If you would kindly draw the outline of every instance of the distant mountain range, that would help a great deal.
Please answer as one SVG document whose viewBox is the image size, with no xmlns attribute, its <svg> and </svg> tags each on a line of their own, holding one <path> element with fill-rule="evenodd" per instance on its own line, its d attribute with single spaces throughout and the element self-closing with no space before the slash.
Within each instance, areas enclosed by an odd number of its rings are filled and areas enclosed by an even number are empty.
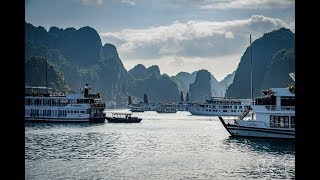
<svg viewBox="0 0 320 180">
<path fill-rule="evenodd" d="M 211 78 L 210 80 L 211 92 L 211 96 L 220 97 L 224 97 L 227 88 L 232 82 L 234 77 L 235 71 L 233 73 L 229 74 L 222 80 L 220 82 L 216 80 L 216 78 L 209 72 Z M 182 91 L 184 95 L 185 94 L 188 92 L 189 92 L 189 87 L 191 83 L 194 83 L 197 75 L 198 71 L 195 71 L 191 73 L 191 74 L 187 72 L 180 72 L 176 75 L 171 77 L 176 83 L 178 86 L 179 91 Z M 209 91 L 208 92 L 207 90 L 206 95 L 209 95 Z M 201 79 L 198 80 L 201 81 Z"/>
<path fill-rule="evenodd" d="M 242 92 L 247 90 L 248 83 L 246 79 L 248 71 L 247 63 L 248 49 L 244 54 L 236 71 L 228 75 L 221 81 L 217 81 L 213 75 L 205 70 L 201 70 L 190 73 L 185 72 L 181 72 L 174 76 L 170 77 L 165 74 L 161 74 L 158 66 L 154 65 L 147 68 L 140 63 L 128 71 L 124 68 L 123 64 L 114 45 L 107 43 L 103 45 L 97 31 L 90 27 L 84 27 L 77 30 L 73 28 L 61 29 L 57 27 L 51 27 L 48 32 L 42 26 L 36 27 L 29 23 L 25 23 L 25 43 L 26 85 L 39 86 L 43 86 L 43 74 L 39 74 L 30 73 L 36 71 L 47 59 L 51 68 L 48 79 L 50 85 L 57 91 L 76 92 L 87 83 L 96 91 L 101 93 L 103 101 L 116 101 L 119 108 L 127 104 L 128 95 L 132 97 L 133 102 L 142 101 L 144 93 L 148 95 L 149 102 L 180 101 L 180 91 L 182 91 L 185 97 L 188 91 L 190 94 L 190 99 L 194 101 L 202 101 L 211 94 L 213 96 L 224 96 L 227 87 L 229 86 L 227 96 L 247 96 L 249 92 Z M 262 58 L 263 63 L 260 62 L 255 64 L 256 71 L 260 73 L 256 78 L 256 83 L 262 81 L 257 88 L 267 87 L 280 84 L 286 84 L 289 80 L 285 79 L 273 82 L 274 76 L 286 76 L 285 73 L 294 67 L 294 41 L 294 34 L 290 31 L 286 29 L 280 29 L 281 33 L 276 33 L 272 32 L 262 37 L 263 41 L 257 40 L 253 43 L 254 51 L 254 59 L 258 59 Z M 39 64 L 35 65 L 30 66 L 30 64 Z M 272 46 L 277 43 L 276 47 Z"/>
</svg>

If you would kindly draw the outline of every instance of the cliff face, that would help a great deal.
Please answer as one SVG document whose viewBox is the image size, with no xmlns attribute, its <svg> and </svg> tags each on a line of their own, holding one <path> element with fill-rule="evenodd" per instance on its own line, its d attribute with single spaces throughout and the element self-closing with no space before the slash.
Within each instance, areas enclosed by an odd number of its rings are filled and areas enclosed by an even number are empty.
<svg viewBox="0 0 320 180">
<path fill-rule="evenodd" d="M 79 92 L 79 88 L 83 87 L 85 83 L 90 84 L 94 91 L 100 92 L 103 100 L 108 101 L 112 100 L 117 102 L 120 106 L 125 103 L 127 96 L 126 88 L 128 81 L 130 78 L 121 61 L 118 56 L 116 48 L 111 44 L 106 44 L 102 47 L 100 37 L 96 31 L 92 28 L 88 27 L 81 28 L 77 30 L 73 28 L 62 29 L 55 27 L 50 28 L 48 32 L 42 27 L 35 27 L 27 22 L 25 25 L 25 57 L 26 59 L 37 56 L 45 57 L 57 67 L 64 75 L 66 81 L 74 92 Z"/>
<path fill-rule="evenodd" d="M 143 65 L 141 64 L 136 65 L 134 68 L 133 68 L 128 71 L 130 75 L 134 77 L 136 79 L 143 79 L 148 77 L 152 75 L 153 74 L 154 74 L 158 77 L 160 77 L 161 76 L 159 67 L 155 65 L 151 66 L 148 68 L 147 68 Z"/>
<path fill-rule="evenodd" d="M 234 76 L 235 72 L 232 73 L 228 75 L 221 81 L 219 82 L 209 71 L 210 75 L 211 79 L 210 78 L 211 92 L 211 96 L 220 97 L 220 96 L 224 97 L 227 87 L 232 83 Z M 189 92 L 189 88 L 190 84 L 194 83 L 195 81 L 196 76 L 198 72 L 199 71 L 195 71 L 191 74 L 186 72 L 179 72 L 176 76 L 172 76 L 171 79 L 177 84 L 178 88 L 178 90 L 183 92 L 183 94 L 187 94 L 185 93 Z"/>
<path fill-rule="evenodd" d="M 224 79 L 219 82 L 219 86 L 216 88 L 217 92 L 217 95 L 215 95 L 219 97 L 222 96 L 222 97 L 229 96 L 225 94 L 229 85 L 232 84 L 235 74 L 236 71 L 235 71 L 233 72 L 232 73 L 227 75 Z M 220 91 L 220 95 L 219 93 Z"/>
<path fill-rule="evenodd" d="M 190 96 L 190 101 L 197 102 L 203 102 L 207 99 L 208 99 L 209 94 L 211 91 L 211 82 L 210 84 L 211 78 L 211 74 L 206 70 L 199 70 L 196 76 L 195 81 L 194 83 L 190 84 L 190 90 L 189 88 Z"/>
<path fill-rule="evenodd" d="M 132 95 L 134 99 L 142 98 L 145 92 L 151 99 L 159 101 L 175 100 L 178 95 L 178 90 L 176 84 L 169 78 L 165 75 L 161 76 L 160 71 L 158 66 L 152 66 L 146 69 L 143 65 L 139 65 L 128 73 L 118 55 L 117 49 L 114 45 L 107 43 L 102 47 L 100 38 L 98 34 L 93 28 L 87 27 L 81 28 L 77 30 L 73 28 L 62 29 L 55 27 L 50 28 L 48 32 L 42 27 L 35 27 L 29 23 L 25 23 L 25 61 L 30 58 L 40 56 L 49 59 L 64 76 L 65 81 L 71 88 L 74 92 L 79 92 L 79 88 L 83 87 L 87 83 L 92 87 L 95 92 L 100 92 L 101 96 L 104 101 L 116 101 L 118 107 L 125 106 L 127 102 L 127 96 Z M 32 78 L 32 74 L 28 68 L 27 71 Z M 57 84 L 50 84 L 54 86 Z"/>
<path fill-rule="evenodd" d="M 58 49 L 64 56 L 68 61 L 74 65 L 85 66 L 89 66 L 93 63 L 97 63 L 101 56 L 101 47 L 102 45 L 100 37 L 95 29 L 88 27 L 84 27 L 77 30 L 74 28 L 61 29 L 57 27 L 51 27 L 48 33 L 42 26 L 36 27 L 26 22 L 25 27 L 25 42 L 29 42 L 35 44 L 40 44 L 50 49 Z"/>
<path fill-rule="evenodd" d="M 148 96 L 149 102 L 159 102 L 178 101 L 179 93 L 178 88 L 175 82 L 171 80 L 169 76 L 165 75 L 160 75 L 160 71 L 158 67 L 154 65 L 149 67 L 150 68 L 145 68 L 145 66 L 139 64 L 129 71 L 129 74 L 135 79 L 130 83 L 128 85 L 127 91 L 129 95 L 135 97 L 136 101 L 142 101 L 142 97 L 146 94 Z"/>
<path fill-rule="evenodd" d="M 268 80 L 266 73 L 270 64 L 272 64 L 272 60 L 275 54 L 283 49 L 289 49 L 294 48 L 295 44 L 295 35 L 288 29 L 282 28 L 265 34 L 260 38 L 256 40 L 252 43 L 253 75 L 253 87 L 254 91 L 253 96 L 260 96 L 262 88 L 264 81 L 274 81 L 272 80 Z M 233 82 L 228 88 L 227 93 L 229 97 L 250 98 L 250 56 L 250 47 L 248 47 L 245 52 L 241 59 L 237 69 L 235 75 Z M 278 84 L 269 83 L 268 86 L 276 87 Z M 277 72 L 283 70 L 281 69 L 277 69 Z M 288 78 L 286 77 L 276 77 L 279 78 Z"/>
<path fill-rule="evenodd" d="M 64 79 L 63 73 L 58 70 L 55 65 L 54 65 L 45 58 L 43 57 L 34 57 L 27 59 L 25 62 L 25 85 L 28 86 L 41 86 L 45 87 L 47 84 L 47 86 L 52 88 L 53 92 L 61 92 L 68 93 L 71 89 L 67 84 Z"/>
<path fill-rule="evenodd" d="M 197 71 L 196 71 L 191 74 L 187 72 L 179 72 L 176 76 L 172 76 L 171 79 L 177 84 L 178 90 L 183 92 L 184 96 L 185 95 L 189 92 L 189 88 L 190 84 L 194 82 L 196 77 Z"/>
<path fill-rule="evenodd" d="M 289 84 L 294 82 L 293 81 L 290 77 L 288 73 L 295 72 L 295 49 L 293 48 L 288 50 L 284 49 L 279 51 L 273 56 L 272 60 L 268 66 L 265 74 L 263 82 L 261 86 L 261 89 L 269 89 L 275 87 L 288 87 Z"/>
</svg>

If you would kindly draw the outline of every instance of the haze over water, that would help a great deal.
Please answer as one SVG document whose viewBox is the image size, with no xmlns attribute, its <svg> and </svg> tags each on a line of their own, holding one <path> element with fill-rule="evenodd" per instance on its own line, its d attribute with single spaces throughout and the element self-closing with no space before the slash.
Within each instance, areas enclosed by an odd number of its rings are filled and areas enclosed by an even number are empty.
<svg viewBox="0 0 320 180">
<path fill-rule="evenodd" d="M 106 122 L 101 124 L 75 123 L 25 123 L 25 179 L 257 179 L 295 179 L 295 141 L 287 140 L 254 139 L 238 138 L 231 138 L 217 117 L 191 116 L 189 112 L 178 112 L 174 114 L 159 114 L 155 112 L 146 112 L 142 113 L 136 113 L 132 115 L 144 118 L 141 123 L 129 124 L 114 124 Z"/>
</svg>

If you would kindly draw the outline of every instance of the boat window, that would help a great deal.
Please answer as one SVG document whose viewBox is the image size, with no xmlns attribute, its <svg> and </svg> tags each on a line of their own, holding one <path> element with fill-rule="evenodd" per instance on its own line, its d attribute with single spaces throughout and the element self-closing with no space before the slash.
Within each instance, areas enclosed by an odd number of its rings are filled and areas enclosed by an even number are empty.
<svg viewBox="0 0 320 180">
<path fill-rule="evenodd" d="M 295 106 L 295 97 L 281 97 L 281 105 L 284 106 Z"/>
<path fill-rule="evenodd" d="M 278 116 L 270 115 L 270 127 L 279 128 L 289 128 L 289 117 L 287 116 Z"/>
<path fill-rule="evenodd" d="M 291 120 L 290 125 L 291 123 L 291 128 L 295 128 L 295 116 L 291 116 Z"/>
</svg>

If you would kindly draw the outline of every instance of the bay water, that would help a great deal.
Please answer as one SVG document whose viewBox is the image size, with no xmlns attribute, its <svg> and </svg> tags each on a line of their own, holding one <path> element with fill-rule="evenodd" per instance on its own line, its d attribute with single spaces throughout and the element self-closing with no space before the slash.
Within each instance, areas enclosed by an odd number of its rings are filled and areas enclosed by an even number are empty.
<svg viewBox="0 0 320 180">
<path fill-rule="evenodd" d="M 186 111 L 179 111 L 175 113 L 159 113 L 152 111 L 132 113 L 136 116 L 143 118 L 140 123 L 127 124 L 106 122 L 97 124 L 87 123 L 25 123 L 25 179 L 131 179 L 295 179 L 295 142 L 291 140 L 267 139 L 237 138 L 230 137 L 218 118 L 214 116 L 195 116 Z"/>
</svg>

